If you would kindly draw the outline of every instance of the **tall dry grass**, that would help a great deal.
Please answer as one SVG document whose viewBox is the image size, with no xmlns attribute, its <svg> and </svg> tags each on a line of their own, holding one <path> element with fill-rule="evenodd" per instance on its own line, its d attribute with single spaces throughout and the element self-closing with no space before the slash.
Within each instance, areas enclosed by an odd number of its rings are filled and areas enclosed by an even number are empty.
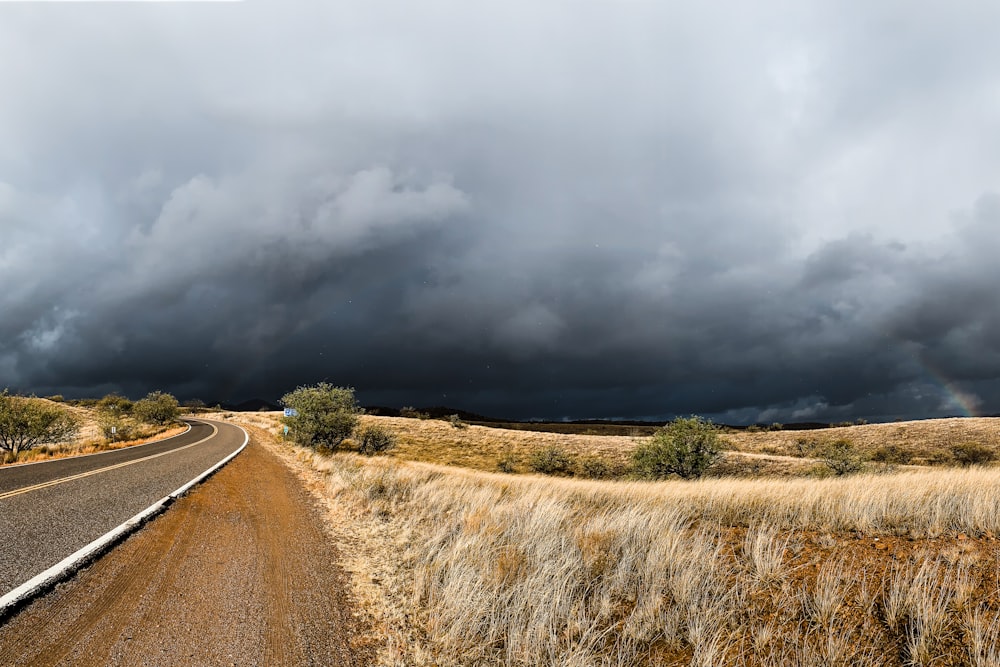
<svg viewBox="0 0 1000 667">
<path fill-rule="evenodd" d="M 892 571 L 893 560 L 853 534 L 938 536 L 959 530 L 985 536 L 1000 523 L 992 490 L 1000 480 L 998 471 L 941 472 L 847 479 L 776 482 L 712 480 L 702 482 L 624 483 L 513 477 L 343 454 L 323 458 L 301 450 L 298 460 L 324 475 L 324 494 L 397 536 L 384 558 L 397 560 L 397 599 L 422 630 L 421 660 L 400 651 L 386 664 L 607 665 L 683 664 L 702 665 L 931 665 L 981 664 L 995 654 L 997 587 L 984 573 L 998 566 L 996 550 L 955 551 L 952 540 L 928 551 L 911 550 Z M 804 536 L 820 530 L 851 537 L 825 537 L 838 546 L 847 538 L 851 548 L 822 550 Z"/>
<path fill-rule="evenodd" d="M 355 586 L 379 629 L 383 665 L 887 665 L 996 665 L 1000 650 L 1000 515 L 996 491 L 1000 484 L 1000 469 L 938 469 L 827 479 L 709 479 L 696 482 L 607 482 L 497 474 L 438 465 L 343 454 L 327 457 L 276 443 L 272 445 L 311 475 L 314 490 L 324 497 L 355 574 Z M 258 414 L 254 424 L 274 431 L 275 421 Z"/>
</svg>

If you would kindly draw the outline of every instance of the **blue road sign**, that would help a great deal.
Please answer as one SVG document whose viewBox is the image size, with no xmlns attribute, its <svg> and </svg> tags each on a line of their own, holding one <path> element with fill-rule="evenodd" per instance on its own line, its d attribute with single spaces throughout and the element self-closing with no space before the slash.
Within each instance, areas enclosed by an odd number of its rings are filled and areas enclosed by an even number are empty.
<svg viewBox="0 0 1000 667">
<path fill-rule="evenodd" d="M 284 416 L 289 417 L 294 416 L 298 416 L 298 413 L 299 414 L 297 410 L 293 408 L 284 408 Z"/>
</svg>

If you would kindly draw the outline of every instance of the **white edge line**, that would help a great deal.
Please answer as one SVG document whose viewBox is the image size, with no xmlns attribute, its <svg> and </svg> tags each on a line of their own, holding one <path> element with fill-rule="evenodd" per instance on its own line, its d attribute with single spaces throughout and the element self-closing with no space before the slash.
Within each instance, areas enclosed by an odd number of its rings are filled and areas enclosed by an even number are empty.
<svg viewBox="0 0 1000 667">
<path fill-rule="evenodd" d="M 123 451 L 150 445 L 162 443 L 189 433 L 192 428 L 192 424 L 187 420 L 187 429 L 180 433 L 168 437 L 130 446 L 78 455 L 17 464 L 9 464 L 0 466 L 0 471 L 8 469 L 18 468 L 32 465 L 36 465 L 89 457 Z"/>
<path fill-rule="evenodd" d="M 151 518 L 164 511 L 167 507 L 193 487 L 215 473 L 246 448 L 249 440 L 249 433 L 242 427 L 231 423 L 245 433 L 244 441 L 238 449 L 187 483 L 61 561 L 4 595 L 0 599 L 0 625 L 12 611 L 71 575 L 106 552 L 126 536 L 140 527 Z"/>
</svg>

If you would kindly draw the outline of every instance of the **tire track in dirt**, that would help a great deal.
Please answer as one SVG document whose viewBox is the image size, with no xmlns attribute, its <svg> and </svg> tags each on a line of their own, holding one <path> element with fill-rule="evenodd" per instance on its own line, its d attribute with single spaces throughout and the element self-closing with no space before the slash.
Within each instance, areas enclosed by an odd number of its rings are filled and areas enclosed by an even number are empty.
<svg viewBox="0 0 1000 667">
<path fill-rule="evenodd" d="M 337 565 L 336 549 L 325 533 L 321 514 L 297 478 L 272 454 L 252 440 L 246 450 L 212 478 L 183 497 L 166 512 L 74 578 L 29 605 L 0 628 L 0 665 L 146 665 L 150 666 L 255 665 L 362 665 L 371 663 L 371 654 L 350 645 L 357 628 L 347 593 L 347 578 Z"/>
</svg>

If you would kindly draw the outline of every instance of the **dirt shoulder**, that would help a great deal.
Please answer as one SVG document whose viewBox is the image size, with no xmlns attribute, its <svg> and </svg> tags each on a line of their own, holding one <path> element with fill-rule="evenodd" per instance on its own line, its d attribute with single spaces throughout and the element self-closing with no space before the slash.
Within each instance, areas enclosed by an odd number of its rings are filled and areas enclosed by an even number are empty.
<svg viewBox="0 0 1000 667">
<path fill-rule="evenodd" d="M 270 452 L 253 439 L 245 451 L 219 473 L 179 501 L 166 512 L 66 584 L 32 603 L 0 628 L 0 664 L 7 665 L 344 665 L 370 664 L 372 652 L 354 639 L 361 636 L 348 591 L 347 577 L 338 564 L 338 552 L 325 531 L 322 514 L 298 479 Z"/>
</svg>

